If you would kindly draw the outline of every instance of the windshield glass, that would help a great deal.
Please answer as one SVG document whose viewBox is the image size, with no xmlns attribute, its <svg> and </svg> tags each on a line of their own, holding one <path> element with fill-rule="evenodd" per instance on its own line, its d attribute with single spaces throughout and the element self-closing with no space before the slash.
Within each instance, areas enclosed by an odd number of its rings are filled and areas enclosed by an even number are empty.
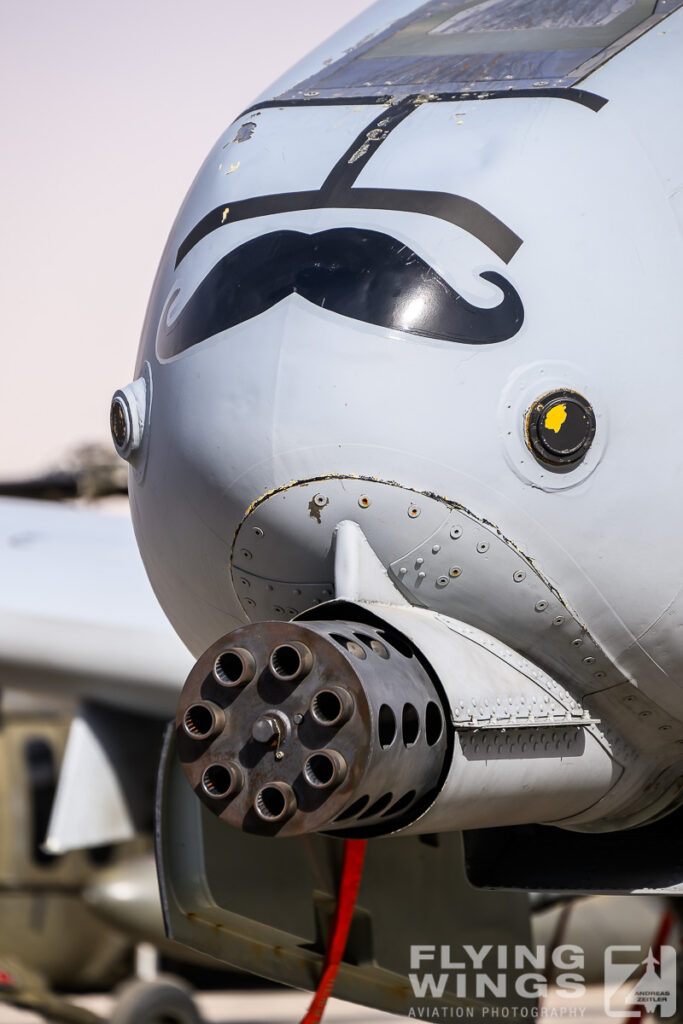
<svg viewBox="0 0 683 1024">
<path fill-rule="evenodd" d="M 592 63 L 610 57 L 681 4 L 682 0 L 473 0 L 430 0 L 366 43 L 359 46 L 278 98 L 307 100 L 330 97 L 396 95 L 415 93 L 440 93 L 521 88 L 570 86 L 592 69 Z"/>
</svg>

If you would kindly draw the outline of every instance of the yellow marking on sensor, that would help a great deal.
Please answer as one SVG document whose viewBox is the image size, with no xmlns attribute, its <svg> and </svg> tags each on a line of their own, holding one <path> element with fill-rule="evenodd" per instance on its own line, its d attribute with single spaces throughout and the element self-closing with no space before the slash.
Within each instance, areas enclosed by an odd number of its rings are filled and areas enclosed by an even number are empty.
<svg viewBox="0 0 683 1024">
<path fill-rule="evenodd" d="M 240 161 L 238 161 L 234 164 L 231 164 L 229 169 L 223 173 L 227 174 L 225 175 L 232 173 L 238 169 L 240 165 Z"/>
<path fill-rule="evenodd" d="M 560 430 L 567 418 L 566 404 L 560 404 L 553 407 L 546 415 L 544 425 L 546 429 L 559 433 Z"/>
<path fill-rule="evenodd" d="M 222 214 L 221 223 L 222 225 L 225 221 L 229 213 L 230 207 L 226 206 L 223 211 Z"/>
</svg>

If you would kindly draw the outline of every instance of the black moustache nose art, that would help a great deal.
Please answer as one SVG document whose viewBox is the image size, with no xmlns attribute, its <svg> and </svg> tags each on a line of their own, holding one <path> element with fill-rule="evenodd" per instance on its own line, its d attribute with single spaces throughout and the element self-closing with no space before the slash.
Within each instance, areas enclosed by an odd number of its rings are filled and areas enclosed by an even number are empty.
<svg viewBox="0 0 683 1024">
<path fill-rule="evenodd" d="M 524 316 L 522 301 L 513 286 L 500 274 L 490 270 L 479 275 L 502 291 L 502 301 L 493 308 L 478 307 L 468 302 L 407 245 L 384 233 L 356 228 L 335 228 L 308 235 L 297 231 L 276 231 L 254 238 L 231 251 L 213 267 L 159 341 L 159 356 L 168 359 L 204 340 L 256 316 L 294 293 L 314 304 L 339 315 L 416 335 L 464 344 L 490 344 L 508 340 L 520 330 Z"/>
</svg>

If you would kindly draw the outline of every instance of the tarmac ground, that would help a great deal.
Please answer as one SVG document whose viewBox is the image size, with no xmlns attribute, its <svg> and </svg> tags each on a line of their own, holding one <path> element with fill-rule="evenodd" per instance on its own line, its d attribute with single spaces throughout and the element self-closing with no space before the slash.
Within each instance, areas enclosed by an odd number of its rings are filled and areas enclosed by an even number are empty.
<svg viewBox="0 0 683 1024">
<path fill-rule="evenodd" d="M 198 993 L 197 1002 L 206 1024 L 299 1024 L 305 1014 L 312 994 L 284 989 L 263 991 L 258 990 Z M 584 1024 L 604 1024 L 615 1019 L 604 1012 L 602 986 L 589 986 L 584 996 L 570 1003 L 551 992 L 538 1013 L 537 1020 L 557 1020 L 580 1021 Z M 324 1024 L 396 1024 L 411 1018 L 388 1014 L 332 998 L 328 1003 L 323 1020 Z M 44 1019 L 34 1013 L 0 1004 L 0 1024 L 44 1024 Z M 73 1001 L 106 1018 L 113 1004 L 112 997 L 105 995 L 76 996 Z M 488 1024 L 496 1020 L 494 1015 L 473 1024 Z M 515 1018 L 502 1016 L 500 1020 L 510 1022 Z M 444 1022 L 455 1019 L 449 1015 L 441 1018 Z"/>
</svg>

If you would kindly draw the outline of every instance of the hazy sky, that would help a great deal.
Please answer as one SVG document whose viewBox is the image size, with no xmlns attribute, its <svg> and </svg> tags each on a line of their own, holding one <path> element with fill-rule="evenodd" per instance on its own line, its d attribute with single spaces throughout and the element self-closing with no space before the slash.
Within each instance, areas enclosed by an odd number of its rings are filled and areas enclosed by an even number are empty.
<svg viewBox="0 0 683 1024">
<path fill-rule="evenodd" d="M 5 429 L 0 451 L 0 479 L 45 467 L 80 441 L 108 440 L 108 412 L 111 393 L 131 378 L 148 293 L 172 220 L 202 160 L 219 134 L 259 92 L 288 67 L 369 4 L 367 0 L 85 0 L 0 0 L 0 94 L 2 229 L 0 236 L 0 287 L 3 365 L 0 392 Z"/>
</svg>

